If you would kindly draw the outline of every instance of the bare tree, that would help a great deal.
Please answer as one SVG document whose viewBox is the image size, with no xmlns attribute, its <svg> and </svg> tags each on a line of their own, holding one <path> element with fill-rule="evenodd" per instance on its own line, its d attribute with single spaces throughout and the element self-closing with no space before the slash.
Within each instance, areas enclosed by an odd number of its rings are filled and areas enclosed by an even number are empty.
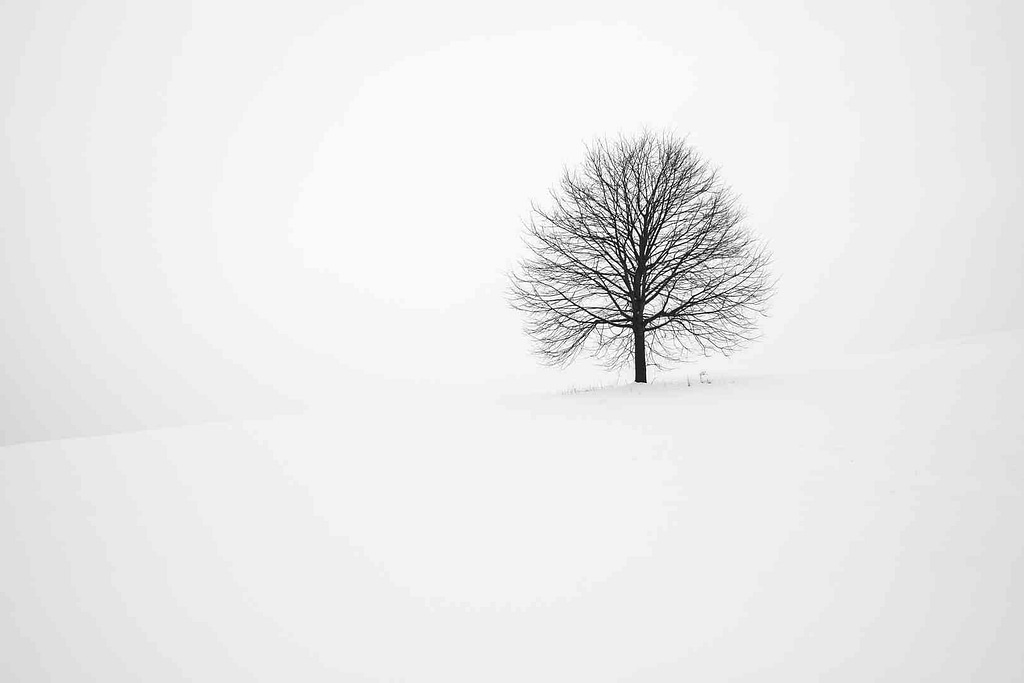
<svg viewBox="0 0 1024 683">
<path fill-rule="evenodd" d="M 512 305 L 526 315 L 525 332 L 534 340 L 536 351 L 547 364 L 566 365 L 586 349 L 613 368 L 633 361 L 636 382 L 646 382 L 648 362 L 659 368 L 664 362 L 686 360 L 695 354 L 730 353 L 755 337 L 757 317 L 764 315 L 774 284 L 768 273 L 770 254 L 743 226 L 743 215 L 735 195 L 721 182 L 718 172 L 684 140 L 669 134 L 642 133 L 634 137 L 598 140 L 588 147 L 580 168 L 565 171 L 546 208 L 533 203 L 525 240 L 530 254 L 511 272 L 510 298 Z"/>
</svg>

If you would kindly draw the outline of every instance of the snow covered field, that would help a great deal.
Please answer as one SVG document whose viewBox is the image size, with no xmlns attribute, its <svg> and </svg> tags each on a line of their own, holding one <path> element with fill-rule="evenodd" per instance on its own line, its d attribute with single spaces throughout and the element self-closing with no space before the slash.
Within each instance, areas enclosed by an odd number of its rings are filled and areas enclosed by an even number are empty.
<svg viewBox="0 0 1024 683">
<path fill-rule="evenodd" d="M 1021 333 L 1007 333 L 804 368 L 759 368 L 714 374 L 710 385 L 668 374 L 649 387 L 628 385 L 567 394 L 354 390 L 350 402 L 300 415 L 10 446 L 0 450 L 0 669 L 10 681 L 552 681 L 1006 681 L 1024 678 L 1024 464 L 1024 364 Z"/>
</svg>

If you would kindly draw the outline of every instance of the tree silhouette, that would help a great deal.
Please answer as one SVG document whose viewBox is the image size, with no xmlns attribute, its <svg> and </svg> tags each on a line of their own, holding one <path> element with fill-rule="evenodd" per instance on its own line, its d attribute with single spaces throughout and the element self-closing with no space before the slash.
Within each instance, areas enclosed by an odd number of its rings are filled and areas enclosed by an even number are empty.
<svg viewBox="0 0 1024 683">
<path fill-rule="evenodd" d="M 533 203 L 525 240 L 529 253 L 510 274 L 510 303 L 526 316 L 525 331 L 534 342 L 534 350 L 547 364 L 566 365 L 586 349 L 612 368 L 634 362 L 636 383 L 647 381 L 647 366 L 720 352 L 727 355 L 756 337 L 756 320 L 764 314 L 775 283 L 768 276 L 769 254 L 743 225 L 743 213 L 733 192 L 721 182 L 717 171 L 685 141 L 674 135 L 645 132 L 636 136 L 597 140 L 587 148 L 584 162 L 575 170 L 566 169 L 546 208 Z"/>
</svg>

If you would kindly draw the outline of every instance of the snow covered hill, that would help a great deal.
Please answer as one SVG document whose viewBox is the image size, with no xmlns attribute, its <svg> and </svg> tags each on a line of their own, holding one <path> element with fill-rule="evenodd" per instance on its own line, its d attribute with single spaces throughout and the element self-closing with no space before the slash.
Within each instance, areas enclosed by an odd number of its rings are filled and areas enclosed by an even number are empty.
<svg viewBox="0 0 1024 683">
<path fill-rule="evenodd" d="M 1010 333 L 824 365 L 712 373 L 710 385 L 668 374 L 653 384 L 551 394 L 357 391 L 348 402 L 295 416 L 18 445 L 0 449 L 0 679 L 16 681 L 552 681 L 1006 681 L 1024 678 L 1024 446 L 1024 333 Z"/>
</svg>

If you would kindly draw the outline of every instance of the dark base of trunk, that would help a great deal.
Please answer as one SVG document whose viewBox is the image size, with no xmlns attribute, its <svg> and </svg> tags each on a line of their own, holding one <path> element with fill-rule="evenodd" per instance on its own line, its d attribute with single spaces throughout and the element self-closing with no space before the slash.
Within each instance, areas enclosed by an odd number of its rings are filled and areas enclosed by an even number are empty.
<svg viewBox="0 0 1024 683">
<path fill-rule="evenodd" d="M 634 330 L 634 337 L 635 341 L 634 352 L 635 378 L 635 383 L 647 383 L 647 371 L 645 351 L 644 334 L 644 330 Z"/>
</svg>

